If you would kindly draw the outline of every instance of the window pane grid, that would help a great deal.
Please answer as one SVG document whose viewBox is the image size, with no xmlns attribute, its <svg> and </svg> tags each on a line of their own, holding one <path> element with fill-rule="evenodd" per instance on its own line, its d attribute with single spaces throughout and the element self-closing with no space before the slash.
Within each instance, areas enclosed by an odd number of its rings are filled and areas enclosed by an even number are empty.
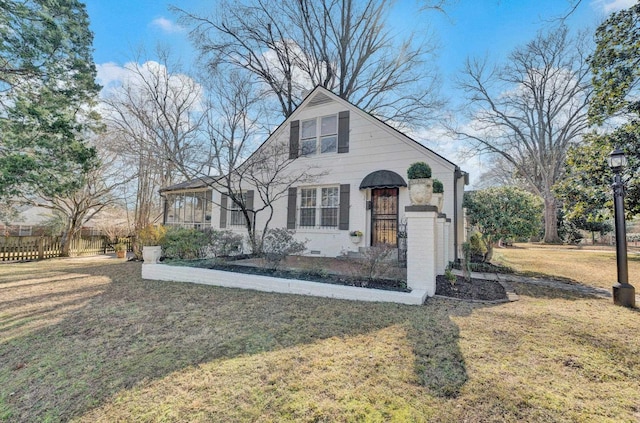
<svg viewBox="0 0 640 423">
<path fill-rule="evenodd" d="M 304 188 L 300 190 L 299 227 L 334 228 L 338 226 L 339 200 L 339 187 L 323 187 L 321 188 Z M 316 201 L 319 195 L 320 201 Z"/>
<path fill-rule="evenodd" d="M 234 202 L 231 198 L 228 199 L 230 215 L 229 213 L 229 226 L 244 226 L 246 222 L 245 218 L 240 206 Z M 245 202 L 246 200 L 244 192 L 241 196 L 240 201 Z"/>
<path fill-rule="evenodd" d="M 336 114 L 315 119 L 305 120 L 301 122 L 300 145 L 300 151 L 301 155 L 309 155 L 329 153 L 333 153 L 337 152 L 337 140 L 338 118 Z"/>
<path fill-rule="evenodd" d="M 203 228 L 202 222 L 210 222 L 211 218 L 211 194 L 202 192 L 184 192 L 186 193 L 171 194 L 167 195 L 166 220 L 165 224 L 174 226 L 185 227 Z"/>
</svg>

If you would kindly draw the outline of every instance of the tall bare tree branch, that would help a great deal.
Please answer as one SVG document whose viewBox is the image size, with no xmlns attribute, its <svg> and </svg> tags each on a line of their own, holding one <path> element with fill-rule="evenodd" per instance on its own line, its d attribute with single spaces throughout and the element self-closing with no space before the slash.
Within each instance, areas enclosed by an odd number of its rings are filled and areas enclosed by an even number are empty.
<svg viewBox="0 0 640 423">
<path fill-rule="evenodd" d="M 562 176 L 566 152 L 570 145 L 579 142 L 583 133 L 588 127 L 587 108 L 591 90 L 584 35 L 571 37 L 566 27 L 561 26 L 547 33 L 541 33 L 534 40 L 512 52 L 507 63 L 494 69 L 487 69 L 486 61 L 468 60 L 459 83 L 468 98 L 467 116 L 470 122 L 466 128 L 450 128 L 457 137 L 471 141 L 477 152 L 487 152 L 500 156 L 512 166 L 514 176 L 523 181 L 527 188 L 545 200 L 545 242 L 558 242 L 556 213 L 557 203 L 552 187 Z"/>
</svg>

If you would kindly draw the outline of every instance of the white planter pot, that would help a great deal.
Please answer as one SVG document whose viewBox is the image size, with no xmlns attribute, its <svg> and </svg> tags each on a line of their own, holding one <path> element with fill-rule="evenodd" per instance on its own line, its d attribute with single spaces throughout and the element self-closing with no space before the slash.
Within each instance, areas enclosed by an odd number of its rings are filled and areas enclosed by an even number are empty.
<svg viewBox="0 0 640 423">
<path fill-rule="evenodd" d="M 361 236 L 350 236 L 351 241 L 355 244 L 357 244 L 361 242 L 362 238 Z"/>
<path fill-rule="evenodd" d="M 430 204 L 437 207 L 439 213 L 443 212 L 442 211 L 443 205 L 443 193 L 433 193 L 431 199 Z"/>
<path fill-rule="evenodd" d="M 144 263 L 150 264 L 154 264 L 159 262 L 161 256 L 162 250 L 162 246 L 143 246 L 143 251 L 142 251 Z"/>
<path fill-rule="evenodd" d="M 420 179 L 409 179 L 409 193 L 412 206 L 413 205 L 429 205 L 433 194 L 433 182 L 431 178 L 422 178 Z"/>
</svg>

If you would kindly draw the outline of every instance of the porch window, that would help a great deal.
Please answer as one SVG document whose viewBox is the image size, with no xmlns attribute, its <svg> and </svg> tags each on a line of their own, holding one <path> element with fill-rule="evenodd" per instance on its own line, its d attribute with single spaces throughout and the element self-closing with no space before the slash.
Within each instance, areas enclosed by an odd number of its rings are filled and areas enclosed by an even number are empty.
<svg viewBox="0 0 640 423">
<path fill-rule="evenodd" d="M 330 187 L 300 188 L 299 226 L 308 228 L 312 227 L 333 228 L 338 226 L 340 191 L 338 186 Z"/>
<path fill-rule="evenodd" d="M 165 215 L 165 224 L 173 226 L 190 227 L 200 229 L 210 225 L 211 219 L 211 192 L 198 191 L 200 192 L 185 192 L 168 194 L 166 198 Z"/>
<path fill-rule="evenodd" d="M 300 146 L 301 150 L 301 155 L 308 155 L 329 153 L 333 153 L 337 152 L 338 131 L 338 115 L 330 115 L 302 121 L 301 126 Z"/>
</svg>

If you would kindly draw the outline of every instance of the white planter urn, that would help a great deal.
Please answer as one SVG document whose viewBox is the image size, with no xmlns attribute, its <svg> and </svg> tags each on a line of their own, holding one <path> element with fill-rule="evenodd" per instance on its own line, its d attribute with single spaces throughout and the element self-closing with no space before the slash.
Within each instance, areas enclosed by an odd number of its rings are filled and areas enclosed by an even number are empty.
<svg viewBox="0 0 640 423">
<path fill-rule="evenodd" d="M 409 183 L 408 183 L 410 199 L 412 205 L 429 205 L 433 194 L 433 182 L 431 178 L 422 178 L 418 179 L 409 179 Z"/>
<path fill-rule="evenodd" d="M 441 213 L 443 208 L 443 193 L 433 193 L 431 199 L 430 204 L 437 207 L 439 213 Z"/>
<path fill-rule="evenodd" d="M 143 246 L 143 252 L 142 250 L 143 259 L 144 263 L 149 264 L 155 264 L 159 262 L 161 256 L 162 250 L 162 246 Z"/>
</svg>

